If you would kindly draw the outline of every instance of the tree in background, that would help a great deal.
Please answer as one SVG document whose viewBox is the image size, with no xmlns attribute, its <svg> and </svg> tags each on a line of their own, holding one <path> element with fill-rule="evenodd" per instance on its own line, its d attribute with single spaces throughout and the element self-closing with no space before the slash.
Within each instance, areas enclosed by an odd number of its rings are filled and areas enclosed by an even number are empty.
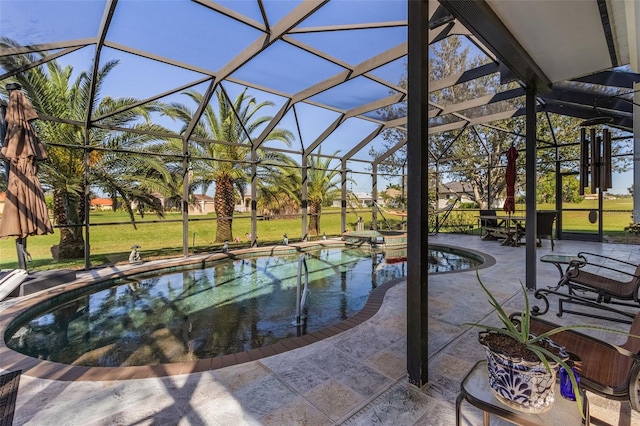
<svg viewBox="0 0 640 426">
<path fill-rule="evenodd" d="M 81 125 L 41 120 L 36 120 L 33 124 L 40 139 L 46 145 L 48 160 L 40 164 L 39 178 L 43 186 L 53 190 L 53 215 L 55 224 L 60 227 L 60 243 L 51 249 L 55 259 L 69 259 L 84 257 L 83 226 L 85 222 L 85 197 L 88 185 L 121 196 L 135 226 L 131 202 L 146 202 L 162 215 L 162 208 L 145 185 L 145 175 L 165 175 L 164 165 L 151 156 L 130 154 L 134 151 L 142 151 L 148 142 L 156 138 L 144 134 L 107 130 L 92 126 L 87 136 Z M 91 76 L 84 70 L 72 81 L 73 68 L 68 66 L 63 68 L 54 60 L 17 75 L 14 80 L 21 84 L 24 91 L 39 114 L 59 117 L 70 122 L 84 123 L 89 107 Z M 133 107 L 139 100 L 131 98 L 99 98 L 100 90 L 110 71 L 117 65 L 118 61 L 111 61 L 104 64 L 98 72 L 95 87 L 96 94 L 93 107 L 93 117 L 103 117 L 99 122 L 107 127 L 124 128 L 146 131 L 160 131 L 165 129 L 149 122 L 149 112 L 158 110 L 158 105 L 154 103 Z M 0 65 L 7 70 L 14 70 L 41 59 L 33 54 L 0 57 Z M 0 46 L 8 48 L 17 47 L 17 43 L 7 38 L 0 38 Z M 97 148 L 87 153 L 84 149 L 86 143 L 91 147 Z M 88 180 L 85 179 L 85 164 L 89 165 Z M 101 148 L 117 149 L 129 152 L 106 151 Z"/>
<path fill-rule="evenodd" d="M 321 157 L 321 150 L 318 150 L 318 155 L 309 155 L 308 162 L 309 167 L 308 176 L 308 193 L 309 219 L 308 230 L 311 235 L 320 235 L 321 232 L 320 221 L 323 203 L 326 200 L 333 199 L 340 189 L 340 181 L 341 171 L 339 165 L 331 169 L 331 158 Z M 334 158 L 338 153 L 336 151 Z"/>
<path fill-rule="evenodd" d="M 214 202 L 217 219 L 216 242 L 233 241 L 232 226 L 236 194 L 244 195 L 249 180 L 251 160 L 251 137 L 262 126 L 272 120 L 271 116 L 256 116 L 265 107 L 272 106 L 274 102 L 266 101 L 258 103 L 255 97 L 249 96 L 246 88 L 232 103 L 220 88 L 216 93 L 217 105 L 215 110 L 211 104 L 206 105 L 202 118 L 196 126 L 192 135 L 196 140 L 190 142 L 190 146 L 194 183 L 202 187 L 204 193 L 213 183 L 215 187 Z M 168 116 L 182 121 L 184 125 L 180 132 L 184 133 L 194 114 L 187 106 L 174 102 L 164 111 Z M 288 130 L 276 127 L 267 137 L 264 142 L 279 141 L 290 147 L 294 135 Z M 260 150 L 258 154 L 260 162 L 271 164 L 277 163 L 282 156 L 272 151 Z M 194 90 L 183 93 L 198 105 L 202 102 L 203 95 Z M 174 146 L 175 150 L 183 150 L 181 146 Z"/>
<path fill-rule="evenodd" d="M 430 135 L 428 145 L 434 159 L 429 170 L 437 174 L 439 183 L 441 175 L 446 174 L 450 179 L 468 183 L 472 186 L 473 197 L 480 207 L 484 209 L 490 207 L 490 201 L 496 200 L 506 187 L 504 175 L 506 163 L 506 151 L 512 144 L 518 147 L 525 142 L 514 136 L 524 128 L 524 121 L 518 118 L 494 123 L 490 126 L 474 126 Z M 463 48 L 460 36 L 452 36 L 430 46 L 430 79 L 438 81 L 479 66 L 489 60 L 471 56 L 469 47 Z M 493 74 L 487 76 L 454 85 L 431 94 L 431 99 L 436 105 L 445 106 L 462 102 L 496 92 L 501 86 L 499 75 Z M 477 107 L 472 111 L 465 111 L 464 114 L 472 117 L 493 114 L 522 106 L 522 101 L 517 99 Z M 448 124 L 456 118 L 444 115 L 435 117 L 431 121 L 433 126 Z M 520 156 L 518 160 L 522 160 L 525 156 Z M 498 128 L 508 130 L 501 132 Z"/>
<path fill-rule="evenodd" d="M 309 223 L 307 228 L 310 235 L 317 235 L 321 233 L 320 221 L 323 205 L 332 202 L 335 197 L 339 195 L 341 180 L 341 166 L 331 167 L 332 157 L 323 157 L 320 148 L 316 154 L 309 155 L 307 162 L 308 167 L 307 180 L 307 194 Z M 294 159 L 289 159 L 286 166 L 280 168 L 280 173 L 272 173 L 261 189 L 261 195 L 279 210 L 285 205 L 298 207 L 302 205 L 302 184 L 301 167 Z M 334 158 L 339 151 L 333 154 Z"/>
<path fill-rule="evenodd" d="M 494 122 L 485 126 L 476 125 L 430 135 L 428 144 L 431 160 L 428 165 L 430 180 L 430 199 L 441 183 L 443 177 L 471 184 L 475 200 L 481 208 L 496 207 L 497 202 L 502 198 L 506 187 L 505 181 L 506 151 L 513 143 L 522 153 L 525 148 L 525 117 L 516 117 Z M 556 143 L 560 146 L 561 174 L 578 170 L 580 119 L 538 112 L 537 129 L 538 139 L 536 161 L 537 172 L 541 175 L 551 174 L 548 184 L 543 189 L 542 198 L 548 200 L 555 199 L 555 185 Z M 437 81 L 460 74 L 490 60 L 472 56 L 469 47 L 464 47 L 461 36 L 451 36 L 429 46 L 430 80 Z M 501 91 L 518 87 L 517 83 L 501 84 L 499 72 L 484 77 L 464 82 L 430 93 L 430 99 L 434 106 L 444 107 Z M 490 115 L 514 109 L 524 108 L 524 98 L 517 98 L 471 108 L 461 113 L 470 118 Z M 626 171 L 630 164 L 629 143 L 617 138 L 622 132 L 613 129 L 613 172 Z M 370 156 L 377 158 L 393 147 L 406 136 L 398 130 L 383 131 L 384 144 L 381 150 L 370 149 Z M 397 174 L 406 159 L 406 151 L 398 151 L 378 170 Z M 406 103 L 386 108 L 383 114 L 384 121 L 406 115 Z M 450 115 L 437 115 L 429 119 L 431 126 L 447 125 L 459 119 Z M 567 185 L 564 189 L 572 192 L 561 196 L 566 199 L 580 200 L 577 185 Z M 518 176 L 524 176 L 526 156 L 520 155 L 517 162 Z M 603 97 L 620 95 L 624 89 L 608 88 Z M 516 182 L 517 192 L 524 192 L 525 180 L 521 178 Z M 585 83 L 564 82 L 579 90 Z M 406 75 L 397 84 L 406 89 Z"/>
</svg>

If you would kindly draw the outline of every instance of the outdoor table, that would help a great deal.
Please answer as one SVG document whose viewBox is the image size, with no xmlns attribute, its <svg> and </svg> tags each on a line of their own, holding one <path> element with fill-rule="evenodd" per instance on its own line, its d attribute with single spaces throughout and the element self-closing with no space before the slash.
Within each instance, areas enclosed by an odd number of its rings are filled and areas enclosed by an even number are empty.
<svg viewBox="0 0 640 426">
<path fill-rule="evenodd" d="M 461 402 L 465 400 L 483 412 L 483 426 L 489 426 L 491 414 L 518 425 L 529 426 L 537 425 L 542 426 L 590 425 L 589 404 L 585 392 L 581 390 L 581 394 L 583 399 L 584 419 L 580 415 L 576 402 L 563 398 L 560 394 L 559 384 L 556 383 L 555 400 L 549 410 L 543 413 L 526 413 L 515 410 L 500 402 L 495 396 L 489 385 L 488 379 L 487 360 L 477 362 L 461 383 L 461 390 L 456 400 L 456 426 L 461 426 Z"/>
<path fill-rule="evenodd" d="M 504 237 L 505 239 L 502 243 L 503 246 L 512 246 L 516 247 L 520 244 L 520 240 L 524 234 L 524 225 L 526 221 L 526 216 L 492 215 L 482 215 L 478 216 L 480 220 L 493 220 L 498 223 L 502 223 L 503 225 L 496 227 L 483 227 Z"/>
</svg>

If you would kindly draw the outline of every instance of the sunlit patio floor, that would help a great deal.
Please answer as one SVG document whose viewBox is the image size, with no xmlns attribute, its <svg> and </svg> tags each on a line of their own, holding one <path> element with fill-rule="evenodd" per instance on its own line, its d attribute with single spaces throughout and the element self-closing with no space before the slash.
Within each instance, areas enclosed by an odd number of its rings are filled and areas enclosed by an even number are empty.
<svg viewBox="0 0 640 426">
<path fill-rule="evenodd" d="M 477 283 L 475 271 L 430 275 L 429 283 L 429 383 L 421 389 L 408 384 L 406 369 L 406 279 L 388 290 L 377 313 L 353 328 L 315 343 L 285 352 L 236 365 L 195 373 L 125 380 L 73 381 L 50 380 L 23 374 L 16 403 L 14 424 L 47 425 L 316 425 L 455 425 L 455 402 L 461 380 L 477 360 L 484 359 L 484 353 L 477 341 L 477 330 L 460 326 L 463 322 L 492 321 L 491 310 Z M 496 258 L 496 265 L 480 270 L 482 279 L 506 305 L 510 311 L 520 310 L 524 304 L 519 282 L 525 280 L 525 247 L 504 247 L 493 241 L 483 241 L 477 236 L 439 234 L 429 241 L 453 245 L 486 253 Z M 640 425 L 640 414 L 631 411 L 628 403 L 619 403 L 588 394 L 592 415 L 606 425 Z M 575 254 L 579 251 L 588 251 L 640 262 L 640 246 L 569 241 L 557 241 L 554 254 Z M 554 285 L 560 275 L 553 265 L 537 262 L 537 287 Z M 598 322 L 593 319 L 567 314 L 560 318 L 555 315 L 556 303 L 545 317 L 556 322 L 571 323 Z M 482 413 L 465 403 L 463 407 L 463 424 L 482 425 Z M 549 241 L 543 241 L 542 247 L 537 249 L 536 257 L 551 253 Z M 15 301 L 0 303 L 0 311 L 10 308 Z M 10 370 L 7 359 L 0 358 L 0 368 Z M 621 336 L 606 336 L 610 342 L 621 343 Z M 627 325 L 609 322 L 605 326 L 623 328 Z M 492 424 L 508 424 L 492 418 Z"/>
</svg>

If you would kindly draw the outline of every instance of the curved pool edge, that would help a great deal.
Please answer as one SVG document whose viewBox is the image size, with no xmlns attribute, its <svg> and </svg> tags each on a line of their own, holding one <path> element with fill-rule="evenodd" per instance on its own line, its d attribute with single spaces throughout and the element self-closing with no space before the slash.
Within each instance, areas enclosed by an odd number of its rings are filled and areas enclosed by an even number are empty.
<svg viewBox="0 0 640 426">
<path fill-rule="evenodd" d="M 438 242 L 439 243 L 430 243 L 428 247 L 441 247 L 453 250 L 456 250 L 472 254 L 483 259 L 483 263 L 474 268 L 465 269 L 461 270 L 454 270 L 431 273 L 428 275 L 436 275 L 456 273 L 462 273 L 471 271 L 475 273 L 476 270 L 481 270 L 495 265 L 497 262 L 496 258 L 486 253 L 475 250 L 465 247 L 461 247 L 456 245 L 452 245 Z"/>
<path fill-rule="evenodd" d="M 76 281 L 28 296 L 7 307 L 0 312 L 0 361 L 4 370 L 9 371 L 22 370 L 22 374 L 30 377 L 61 381 L 109 381 L 160 377 L 208 371 L 256 360 L 306 346 L 334 336 L 358 326 L 376 314 L 381 306 L 387 291 L 398 283 L 404 281 L 405 277 L 389 281 L 372 290 L 363 308 L 351 317 L 338 323 L 302 336 L 285 339 L 271 345 L 233 354 L 187 362 L 139 366 L 117 367 L 95 367 L 75 366 L 34 358 L 15 351 L 6 346 L 5 334 L 10 325 L 17 317 L 37 304 L 97 282 L 117 278 L 121 278 L 158 269 L 189 266 L 200 263 L 226 259 L 227 255 L 218 253 L 177 259 L 150 262 L 137 265 L 129 265 L 121 270 L 107 272 L 98 276 L 90 272 Z M 240 250 L 232 252 L 229 257 L 254 256 L 289 253 L 343 245 L 341 241 L 325 241 L 287 246 L 275 246 Z"/>
</svg>

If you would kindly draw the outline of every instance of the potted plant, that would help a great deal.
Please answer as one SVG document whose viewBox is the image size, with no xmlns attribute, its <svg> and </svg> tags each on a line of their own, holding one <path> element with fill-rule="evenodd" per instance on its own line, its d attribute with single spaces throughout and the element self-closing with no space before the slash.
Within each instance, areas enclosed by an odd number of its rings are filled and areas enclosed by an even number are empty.
<svg viewBox="0 0 640 426">
<path fill-rule="evenodd" d="M 560 326 L 537 336 L 530 333 L 530 321 L 531 317 L 528 297 L 524 285 L 520 283 L 525 299 L 525 306 L 520 315 L 519 325 L 515 323 L 483 283 L 477 270 L 477 277 L 481 287 L 488 296 L 491 305 L 495 310 L 503 327 L 498 327 L 477 323 L 468 323 L 462 324 L 484 329 L 479 334 L 479 341 L 486 351 L 488 363 L 489 383 L 495 396 L 508 406 L 520 411 L 538 413 L 548 410 L 553 403 L 557 369 L 560 365 L 568 374 L 579 410 L 583 413 L 583 403 L 574 371 L 567 362 L 569 357 L 564 348 L 554 343 L 551 338 L 554 334 L 573 329 L 591 329 L 608 331 L 628 335 L 628 333 L 603 327 L 588 325 L 580 325 Z"/>
</svg>

